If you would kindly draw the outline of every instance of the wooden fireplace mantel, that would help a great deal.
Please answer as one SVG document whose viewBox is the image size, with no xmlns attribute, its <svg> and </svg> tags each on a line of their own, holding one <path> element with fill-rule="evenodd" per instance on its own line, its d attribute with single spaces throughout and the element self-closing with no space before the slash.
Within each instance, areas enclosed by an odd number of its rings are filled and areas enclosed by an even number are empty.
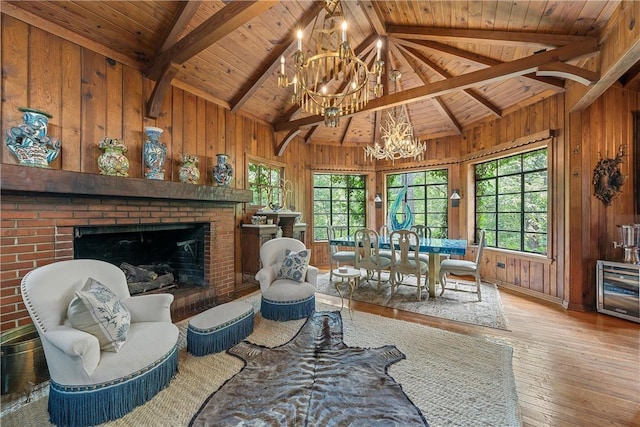
<svg viewBox="0 0 640 427">
<path fill-rule="evenodd" d="M 0 169 L 0 188 L 3 193 L 38 193 L 74 196 L 117 197 L 214 202 L 227 205 L 238 203 L 249 202 L 253 199 L 251 190 L 212 186 L 187 184 L 179 182 L 163 181 L 136 178 L 109 176 L 78 172 L 5 164 L 1 164 Z"/>
</svg>

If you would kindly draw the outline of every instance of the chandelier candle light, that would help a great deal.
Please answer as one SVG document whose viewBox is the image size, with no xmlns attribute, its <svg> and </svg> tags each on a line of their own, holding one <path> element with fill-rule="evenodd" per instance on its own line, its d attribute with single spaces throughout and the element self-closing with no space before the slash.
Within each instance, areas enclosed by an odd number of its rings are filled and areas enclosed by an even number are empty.
<svg viewBox="0 0 640 427">
<path fill-rule="evenodd" d="M 365 159 L 391 160 L 393 162 L 397 159 L 413 157 L 416 160 L 423 160 L 426 142 L 421 142 L 418 138 L 414 137 L 413 127 L 410 123 L 407 116 L 406 106 L 402 105 L 391 112 L 387 111 L 387 116 L 386 125 L 381 125 L 381 143 L 376 143 L 372 146 L 364 147 Z M 400 71 L 394 70 L 391 76 L 396 85 L 401 76 Z"/>
<path fill-rule="evenodd" d="M 339 126 L 339 119 L 341 115 L 357 112 L 365 106 L 369 99 L 369 77 L 373 75 L 377 76 L 374 93 L 377 97 L 382 95 L 381 77 L 385 62 L 380 59 L 381 40 L 377 44 L 377 57 L 370 72 L 365 62 L 354 54 L 347 40 L 347 21 L 345 20 L 341 1 L 327 0 L 323 6 L 327 13 L 323 24 L 323 28 L 317 31 L 317 53 L 307 58 L 303 49 L 302 42 L 303 32 L 300 28 L 297 33 L 297 49 L 293 55 L 295 70 L 291 81 L 285 73 L 286 60 L 282 55 L 278 77 L 278 85 L 283 88 L 293 86 L 292 102 L 299 105 L 301 109 L 311 114 L 324 116 L 325 125 L 333 128 Z M 338 17 L 343 17 L 338 37 L 336 21 Z M 337 82 L 332 86 L 338 86 L 332 91 L 329 87 L 332 81 Z M 332 50 L 333 46 L 337 46 L 337 50 Z"/>
</svg>

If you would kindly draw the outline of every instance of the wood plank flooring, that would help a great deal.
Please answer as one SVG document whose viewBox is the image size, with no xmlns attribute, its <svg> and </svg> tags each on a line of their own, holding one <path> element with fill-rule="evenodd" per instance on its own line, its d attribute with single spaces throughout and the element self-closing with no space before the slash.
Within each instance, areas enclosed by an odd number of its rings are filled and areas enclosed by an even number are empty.
<svg viewBox="0 0 640 427">
<path fill-rule="evenodd" d="M 599 427 L 603 426 L 640 427 L 640 324 L 595 312 L 581 312 L 566 310 L 558 305 L 500 287 L 500 295 L 510 327 L 507 331 L 461 323 L 356 301 L 351 306 L 355 310 L 416 323 L 472 336 L 496 339 L 512 346 L 514 350 L 513 366 L 523 427 Z M 340 298 L 318 293 L 315 300 L 340 307 Z M 258 287 L 249 287 L 240 292 L 246 294 L 255 291 Z M 345 299 L 345 310 L 349 303 Z"/>
<path fill-rule="evenodd" d="M 593 312 L 586 313 L 565 310 L 560 306 L 501 288 L 500 293 L 510 327 L 510 332 L 460 323 L 354 301 L 353 309 L 479 337 L 489 337 L 505 342 L 514 348 L 513 365 L 523 426 L 640 426 L 640 324 Z M 317 301 L 340 305 L 340 298 L 318 294 Z"/>
</svg>

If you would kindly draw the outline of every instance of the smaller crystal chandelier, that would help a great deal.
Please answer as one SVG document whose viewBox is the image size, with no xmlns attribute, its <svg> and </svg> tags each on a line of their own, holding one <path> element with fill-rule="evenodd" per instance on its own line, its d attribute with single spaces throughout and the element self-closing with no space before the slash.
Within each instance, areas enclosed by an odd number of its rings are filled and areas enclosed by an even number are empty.
<svg viewBox="0 0 640 427">
<path fill-rule="evenodd" d="M 372 146 L 364 147 L 365 159 L 391 160 L 393 162 L 397 159 L 413 157 L 416 160 L 423 160 L 424 152 L 426 149 L 426 142 L 421 142 L 418 138 L 414 137 L 413 127 L 409 122 L 405 104 L 391 111 L 387 111 L 386 125 L 381 125 L 381 143 L 376 143 Z M 396 85 L 402 74 L 398 70 L 394 70 L 391 74 L 391 79 Z"/>
<path fill-rule="evenodd" d="M 307 58 L 302 46 L 302 30 L 297 31 L 297 49 L 293 55 L 295 69 L 293 78 L 289 79 L 285 73 L 285 56 L 281 57 L 280 69 L 278 75 L 278 85 L 282 88 L 293 86 L 292 102 L 308 113 L 324 116 L 325 125 L 329 127 L 338 127 L 340 115 L 355 113 L 365 106 L 369 99 L 369 78 L 373 75 L 378 78 L 374 88 L 374 96 L 382 96 L 381 78 L 384 64 L 380 57 L 381 41 L 377 43 L 377 55 L 371 71 L 363 61 L 354 54 L 347 40 L 347 24 L 341 2 L 337 0 L 326 0 L 324 6 L 327 14 L 322 27 L 316 31 L 317 53 Z M 337 88 L 331 91 L 328 86 L 332 81 Z M 337 18 L 342 18 L 342 25 L 338 29 Z"/>
</svg>

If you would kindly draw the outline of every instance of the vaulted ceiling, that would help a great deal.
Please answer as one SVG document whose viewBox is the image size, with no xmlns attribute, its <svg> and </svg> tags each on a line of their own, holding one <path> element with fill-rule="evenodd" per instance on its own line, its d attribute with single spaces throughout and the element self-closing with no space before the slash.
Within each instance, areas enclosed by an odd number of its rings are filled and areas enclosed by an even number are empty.
<svg viewBox="0 0 640 427">
<path fill-rule="evenodd" d="M 307 142 L 346 145 L 370 143 L 377 138 L 384 111 L 390 107 L 405 104 L 416 135 L 425 139 L 460 133 L 464 127 L 488 117 L 500 117 L 508 110 L 563 91 L 567 78 L 587 85 L 598 84 L 598 71 L 584 68 L 586 59 L 598 53 L 602 31 L 621 1 L 377 1 L 367 0 L 343 2 L 351 48 L 367 63 L 373 62 L 377 38 L 383 39 L 383 59 L 385 63 L 384 96 L 372 99 L 361 112 L 342 118 L 339 128 L 327 128 L 322 123 L 322 118 L 305 113 L 290 102 L 290 90 L 278 87 L 277 78 L 281 55 L 291 59 L 296 48 L 295 33 L 301 25 L 308 36 L 324 16 L 323 2 L 295 0 L 275 1 L 48 1 L 10 1 L 2 4 L 24 10 L 81 37 L 89 43 L 103 46 L 113 59 L 138 68 L 156 83 L 147 106 L 147 115 L 154 117 L 170 85 L 183 88 L 237 112 L 249 115 L 272 125 L 283 140 L 292 135 L 301 135 Z M 619 80 L 625 85 L 637 82 L 637 66 Z M 387 79 L 392 70 L 399 70 L 403 76 L 396 85 Z M 314 45 L 306 38 L 305 47 Z"/>
</svg>

